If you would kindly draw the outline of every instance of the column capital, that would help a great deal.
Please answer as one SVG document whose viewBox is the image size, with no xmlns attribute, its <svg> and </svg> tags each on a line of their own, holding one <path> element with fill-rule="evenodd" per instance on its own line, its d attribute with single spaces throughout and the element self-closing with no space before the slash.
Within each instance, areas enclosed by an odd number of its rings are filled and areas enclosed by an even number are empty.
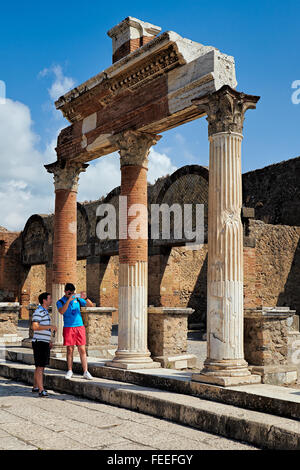
<svg viewBox="0 0 300 470">
<path fill-rule="evenodd" d="M 217 91 L 203 97 L 192 100 L 202 112 L 206 112 L 207 116 L 207 120 L 209 124 L 208 129 L 209 136 L 222 132 L 242 134 L 243 129 L 244 115 L 247 109 L 256 109 L 256 104 L 260 98 L 259 96 L 249 95 L 242 92 L 239 92 L 227 85 L 225 85 Z"/>
<path fill-rule="evenodd" d="M 162 136 L 154 134 L 129 130 L 118 134 L 114 137 L 115 141 L 119 148 L 120 160 L 120 164 L 121 168 L 128 165 L 134 165 L 141 166 L 147 169 L 148 167 L 148 155 L 150 151 L 150 148 L 158 142 Z"/>
<path fill-rule="evenodd" d="M 86 168 L 90 165 L 80 162 L 62 162 L 58 161 L 51 164 L 45 165 L 46 170 L 54 175 L 54 180 L 55 190 L 67 190 L 77 192 L 78 188 L 79 174 L 86 171 Z"/>
</svg>

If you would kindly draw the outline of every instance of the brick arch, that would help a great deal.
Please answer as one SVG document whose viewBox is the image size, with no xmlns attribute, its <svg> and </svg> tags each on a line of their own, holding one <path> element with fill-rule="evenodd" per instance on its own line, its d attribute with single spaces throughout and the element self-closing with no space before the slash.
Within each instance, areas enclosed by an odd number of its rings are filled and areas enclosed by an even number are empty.
<svg viewBox="0 0 300 470">
<path fill-rule="evenodd" d="M 156 199 L 154 202 L 157 204 L 161 204 L 163 201 L 165 195 L 172 185 L 180 178 L 187 175 L 197 175 L 203 178 L 208 184 L 209 178 L 209 173 L 208 168 L 203 166 L 197 165 L 187 165 L 180 168 L 173 173 L 168 177 L 160 190 Z"/>
<path fill-rule="evenodd" d="M 40 214 L 33 214 L 27 221 L 21 235 L 22 245 L 22 260 L 23 264 L 29 265 L 38 264 L 44 264 L 48 262 L 49 258 L 49 238 L 50 232 L 44 219 L 48 216 L 38 215 Z"/>
<path fill-rule="evenodd" d="M 192 204 L 193 210 L 193 219 L 192 221 L 193 231 L 196 227 L 195 204 L 204 204 L 204 225 L 205 239 L 207 239 L 208 211 L 208 185 L 209 175 L 208 168 L 198 165 L 187 165 L 182 167 L 166 178 L 156 198 L 151 202 L 160 205 L 164 203 L 168 204 L 170 206 L 173 204 L 180 204 L 183 210 L 184 204 Z M 171 218 L 171 226 L 174 224 Z"/>
</svg>

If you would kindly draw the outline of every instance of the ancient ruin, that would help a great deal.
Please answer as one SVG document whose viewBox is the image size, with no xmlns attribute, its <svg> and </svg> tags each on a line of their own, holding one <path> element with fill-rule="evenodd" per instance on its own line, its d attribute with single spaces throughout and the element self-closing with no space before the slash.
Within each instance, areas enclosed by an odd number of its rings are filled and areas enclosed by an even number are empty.
<svg viewBox="0 0 300 470">
<path fill-rule="evenodd" d="M 207 336 L 207 357 L 202 372 L 193 375 L 193 380 L 220 385 L 244 384 L 270 380 L 274 383 L 296 381 L 298 368 L 291 362 L 291 338 L 296 339 L 299 330 L 297 319 L 300 311 L 299 214 L 299 175 L 300 157 L 241 175 L 243 126 L 246 110 L 255 108 L 260 97 L 237 91 L 234 59 L 211 46 L 206 46 L 184 38 L 171 31 L 162 33 L 160 27 L 129 17 L 107 32 L 113 43 L 113 65 L 62 96 L 55 104 L 70 123 L 58 136 L 56 161 L 45 168 L 54 176 L 55 198 L 55 214 L 32 214 L 21 233 L 13 233 L 0 228 L 0 302 L 19 302 L 13 320 L 0 303 L 0 341 L 9 341 L 7 334 L 15 335 L 16 317 L 27 318 L 30 305 L 36 303 L 39 293 L 45 290 L 52 291 L 54 305 L 63 294 L 65 282 L 73 282 L 94 300 L 95 310 L 85 313 L 90 339 L 88 349 L 110 359 L 108 367 L 131 369 L 163 367 L 193 367 L 194 359 L 186 350 L 187 325 L 196 324 Z M 128 206 L 138 203 L 149 210 L 151 204 L 204 204 L 204 243 L 192 247 L 186 238 L 174 238 L 174 223 L 171 237 L 167 240 L 147 238 L 150 231 L 147 210 L 139 217 L 141 238 L 133 239 L 125 233 L 116 240 L 99 240 L 96 234 L 98 218 L 96 211 L 100 203 L 111 203 L 119 211 L 119 196 L 127 197 Z M 148 152 L 161 138 L 160 133 L 203 116 L 207 117 L 210 148 L 209 168 L 198 165 L 189 165 L 159 179 L 152 185 L 147 183 Z M 88 172 L 88 162 L 115 151 L 120 153 L 121 186 L 96 201 L 77 203 L 77 190 L 81 172 Z M 62 319 L 54 307 L 52 314 L 58 329 L 53 354 L 62 355 Z M 111 323 L 118 324 L 118 347 L 112 357 L 108 354 Z M 136 217 L 126 212 L 125 225 L 129 225 Z M 271 354 L 254 354 L 260 350 Z"/>
</svg>

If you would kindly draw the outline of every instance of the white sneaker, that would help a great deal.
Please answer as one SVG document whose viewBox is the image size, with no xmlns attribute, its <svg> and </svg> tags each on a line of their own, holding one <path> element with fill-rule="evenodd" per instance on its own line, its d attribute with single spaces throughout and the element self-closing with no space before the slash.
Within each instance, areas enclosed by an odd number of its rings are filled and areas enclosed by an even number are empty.
<svg viewBox="0 0 300 470">
<path fill-rule="evenodd" d="M 68 380 L 72 378 L 73 374 L 72 370 L 68 370 L 67 374 L 65 375 L 65 379 L 69 379 Z"/>
<path fill-rule="evenodd" d="M 84 371 L 83 377 L 84 379 L 89 380 L 93 380 L 93 378 L 91 374 L 87 371 L 85 373 Z"/>
</svg>

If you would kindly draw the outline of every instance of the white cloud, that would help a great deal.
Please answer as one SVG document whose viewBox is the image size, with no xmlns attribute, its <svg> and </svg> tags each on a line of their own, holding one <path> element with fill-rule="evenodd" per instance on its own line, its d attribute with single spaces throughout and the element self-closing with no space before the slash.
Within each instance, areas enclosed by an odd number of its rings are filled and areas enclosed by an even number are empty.
<svg viewBox="0 0 300 470">
<path fill-rule="evenodd" d="M 152 148 L 149 155 L 148 181 L 151 183 L 154 183 L 156 179 L 167 174 L 170 174 L 177 170 L 177 167 L 172 164 L 170 157 L 163 153 L 158 152 Z"/>
<path fill-rule="evenodd" d="M 50 88 L 48 88 L 48 92 L 52 100 L 55 101 L 61 96 L 74 87 L 75 83 L 74 79 L 72 77 L 68 77 L 64 75 L 61 65 L 56 64 L 49 67 L 51 68 L 46 68 L 39 72 L 39 77 L 43 77 L 54 74 L 55 79 Z"/>
<path fill-rule="evenodd" d="M 0 180 L 0 216 L 1 224 L 11 230 L 21 230 L 29 216 L 37 212 L 51 212 L 53 208 L 53 184 L 43 165 L 54 160 L 49 147 L 44 153 L 37 150 L 37 145 L 41 139 L 32 130 L 32 122 L 29 108 L 22 103 L 6 99 L 5 104 L 0 105 L 0 163 L 1 167 Z"/>
</svg>

